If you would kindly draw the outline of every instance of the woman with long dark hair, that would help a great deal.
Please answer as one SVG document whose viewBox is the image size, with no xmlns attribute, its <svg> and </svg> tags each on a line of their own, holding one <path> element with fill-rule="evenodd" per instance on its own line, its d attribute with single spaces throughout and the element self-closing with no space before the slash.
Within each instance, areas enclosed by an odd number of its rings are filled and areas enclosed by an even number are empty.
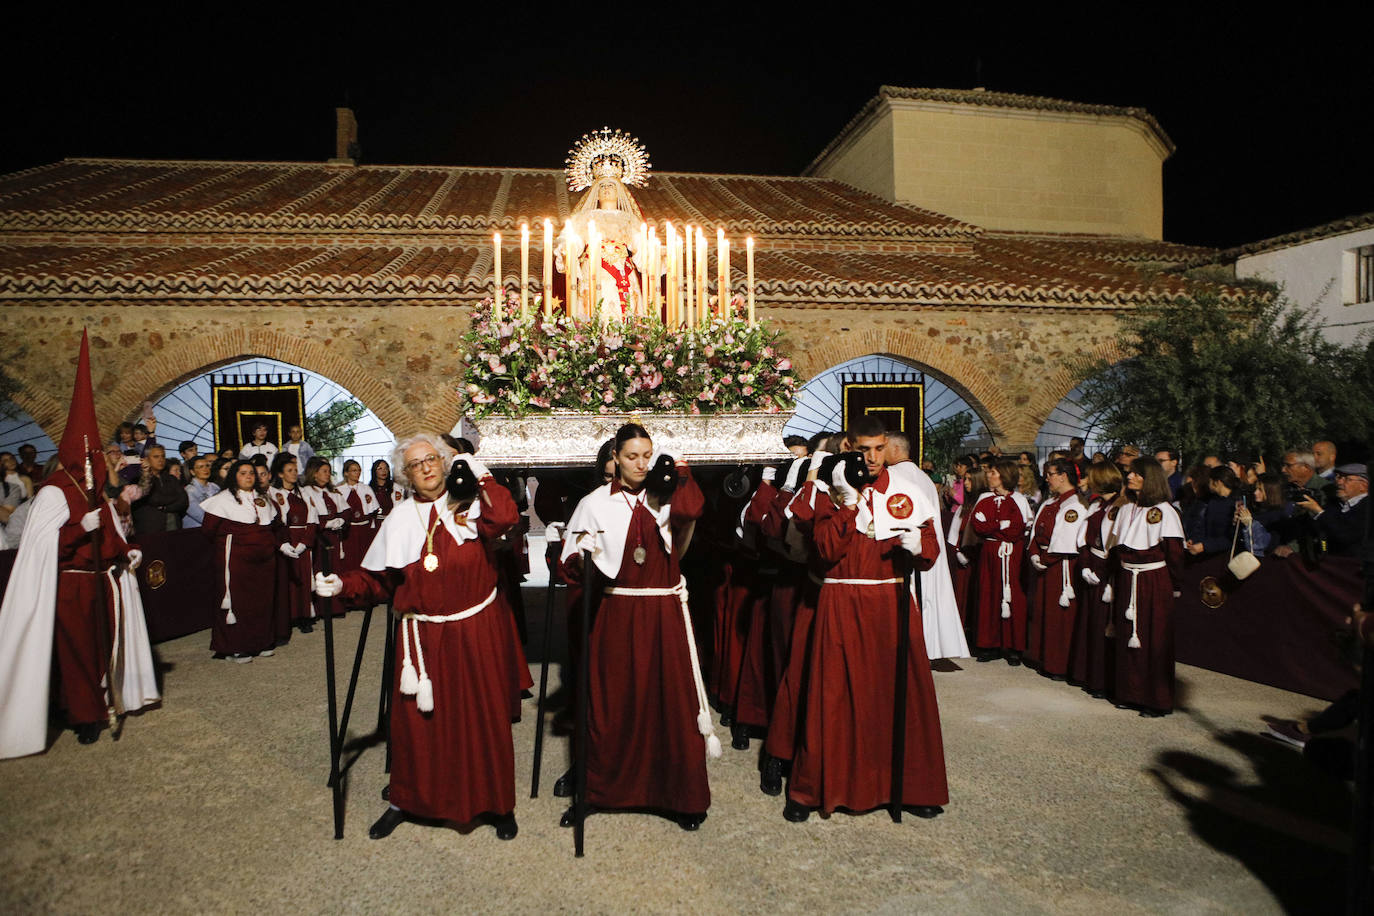
<svg viewBox="0 0 1374 916">
<path fill-rule="evenodd" d="M 1009 665 L 1019 666 L 1027 644 L 1027 618 L 1026 597 L 1021 582 L 1021 571 L 1025 545 L 1025 529 L 1031 517 L 1030 504 L 1018 490 L 1019 468 L 1013 459 L 997 458 L 986 469 L 989 489 L 972 508 L 973 518 L 971 523 L 974 533 L 983 540 L 978 560 L 977 602 L 978 611 L 976 641 L 978 661 L 985 662 L 1005 656 Z"/>
<path fill-rule="evenodd" d="M 1243 501 L 1236 505 L 1236 521 L 1240 526 L 1241 549 L 1249 550 L 1257 557 L 1261 557 L 1272 548 L 1275 533 L 1293 513 L 1293 505 L 1283 500 L 1282 479 L 1277 473 L 1265 472 L 1256 475 L 1256 481 L 1252 488 L 1253 509 Z"/>
<path fill-rule="evenodd" d="M 947 537 L 951 549 L 948 553 L 952 564 L 952 576 L 956 599 L 967 635 L 976 631 L 976 601 L 977 561 L 980 554 L 979 540 L 972 527 L 973 507 L 988 490 L 986 471 L 975 460 L 965 465 L 965 471 L 960 482 L 964 502 L 955 506 Z"/>
<path fill-rule="evenodd" d="M 1138 708 L 1143 717 L 1157 717 L 1171 713 L 1174 703 L 1174 636 L 1172 617 L 1182 564 L 1184 535 L 1181 520 L 1169 501 L 1169 489 L 1162 468 L 1154 458 L 1135 458 L 1125 479 L 1127 503 L 1119 508 L 1107 539 L 1111 569 L 1110 586 L 1116 644 L 1113 700 L 1122 708 Z"/>
<path fill-rule="evenodd" d="M 339 574 L 359 568 L 375 535 L 380 507 L 375 493 L 369 485 L 361 483 L 361 465 L 356 460 L 348 459 L 343 465 L 341 482 L 338 487 L 338 492 L 344 503 L 342 510 L 348 523 L 348 534 L 340 545 L 339 564 Z"/>
<path fill-rule="evenodd" d="M 1087 516 L 1080 531 L 1080 609 L 1070 653 L 1070 682 L 1080 686 L 1093 697 L 1104 698 L 1113 678 L 1114 637 L 1110 634 L 1111 604 L 1103 599 L 1103 585 L 1107 578 L 1108 554 L 1105 541 L 1120 505 L 1125 501 L 1122 476 L 1118 467 L 1110 461 L 1095 461 L 1089 468 L 1087 480 L 1091 500 L 1086 510 Z"/>
<path fill-rule="evenodd" d="M 277 513 L 266 498 L 256 491 L 256 472 L 250 461 L 238 460 L 230 468 L 230 487 L 211 497 L 202 504 L 204 519 L 202 530 L 215 541 L 220 601 L 213 619 L 211 649 L 218 657 L 231 657 L 238 662 L 250 662 L 254 657 L 271 656 L 276 641 L 273 618 L 275 595 L 275 558 L 283 536 Z"/>
<path fill-rule="evenodd" d="M 313 558 L 311 548 L 317 537 L 318 519 L 312 505 L 303 497 L 299 483 L 299 465 L 294 456 L 287 452 L 279 452 L 272 461 L 272 479 L 269 497 L 275 506 L 284 527 L 287 549 L 278 557 L 278 597 L 277 634 L 280 642 L 288 641 L 293 624 L 303 633 L 311 631 L 315 614 L 311 591 L 313 572 Z"/>
<path fill-rule="evenodd" d="M 594 571 L 582 569 L 582 549 L 590 549 L 601 582 L 595 584 L 599 599 L 589 643 L 589 741 L 586 750 L 588 803 L 597 808 L 649 808 L 668 812 L 684 830 L 697 830 L 711 801 L 705 762 L 708 749 L 719 755 L 699 667 L 679 559 L 690 540 L 693 524 L 702 514 L 705 499 L 684 462 L 676 462 L 673 471 L 656 468 L 649 432 L 633 422 L 618 429 L 613 452 L 617 477 L 584 498 L 571 516 L 559 571 L 566 580 L 581 582 Z M 565 827 L 573 824 L 572 809 L 564 817 Z"/>
<path fill-rule="evenodd" d="M 381 524 L 390 513 L 395 504 L 404 498 L 404 492 L 392 477 L 390 464 L 385 459 L 377 459 L 371 466 L 368 485 L 377 499 L 379 510 L 375 517 L 376 527 L 380 528 Z"/>
<path fill-rule="evenodd" d="M 346 518 L 347 506 L 332 482 L 332 469 L 328 460 L 318 455 L 308 460 L 301 494 L 313 508 L 317 519 L 317 538 L 312 551 L 313 572 L 320 573 L 328 566 L 331 572 L 339 570 L 342 545 L 349 532 Z M 315 594 L 315 616 L 341 616 L 344 612 L 343 604 L 336 599 Z"/>
</svg>

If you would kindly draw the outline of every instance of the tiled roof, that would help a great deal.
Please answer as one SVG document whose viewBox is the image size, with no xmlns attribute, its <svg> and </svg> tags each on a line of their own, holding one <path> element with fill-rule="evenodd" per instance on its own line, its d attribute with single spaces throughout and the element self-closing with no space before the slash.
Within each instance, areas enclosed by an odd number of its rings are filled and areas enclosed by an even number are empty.
<svg viewBox="0 0 1374 916">
<path fill-rule="evenodd" d="M 0 177 L 0 301 L 182 301 L 207 303 L 325 301 L 364 305 L 400 301 L 446 304 L 468 303 L 490 292 L 490 232 L 565 211 L 570 202 L 558 170 L 411 167 L 343 167 L 318 164 L 72 160 Z M 635 197 L 653 218 L 725 226 L 731 235 L 756 234 L 756 293 L 763 306 L 856 305 L 875 307 L 998 305 L 1026 308 L 1121 308 L 1182 294 L 1198 285 L 1171 267 L 1208 255 L 1208 250 L 1150 240 L 1086 235 L 991 232 L 935 213 L 891 203 L 833 180 L 759 176 L 659 173 Z M 508 233 L 503 261 L 511 285 L 518 262 L 515 233 Z M 735 255 L 735 289 L 742 287 L 742 257 Z"/>
<path fill-rule="evenodd" d="M 1086 103 L 1029 95 L 973 89 L 968 90 L 933 88 L 881 86 L 876 96 L 869 100 L 838 134 L 812 161 L 803 173 L 808 173 L 846 140 L 854 129 L 868 118 L 882 105 L 891 100 L 911 100 L 975 106 L 1131 118 L 1139 121 L 1157 136 L 1168 156 L 1176 151 L 1176 146 L 1156 119 L 1146 109 Z"/>
<path fill-rule="evenodd" d="M 1220 251 L 1204 252 L 1192 260 L 1193 265 L 1233 262 L 1239 258 L 1291 247 L 1311 242 L 1374 228 L 1374 211 L 1343 218 L 1319 225 L 1291 232 Z"/>
<path fill-rule="evenodd" d="M 193 245 L 137 247 L 74 245 L 0 245 L 0 299 L 148 300 L 263 301 L 311 299 L 408 300 L 457 304 L 482 296 L 490 290 L 489 247 L 474 244 L 412 245 Z M 1085 241 L 998 237 L 978 240 L 972 255 L 905 252 L 832 251 L 760 247 L 756 257 L 756 292 L 765 303 L 802 305 L 826 302 L 941 305 L 984 304 L 1120 307 L 1187 293 L 1198 285 L 1177 274 L 1142 270 L 1128 257 L 1129 243 L 1115 240 L 1116 255 L 1095 259 Z M 516 285 L 517 248 L 511 245 L 503 261 L 508 285 Z M 742 265 L 736 260 L 733 278 L 740 287 Z"/>
<path fill-rule="evenodd" d="M 565 216 L 569 205 L 561 170 L 378 166 L 346 167 L 301 163 L 169 162 L 75 159 L 0 177 L 0 226 L 9 231 L 342 232 L 460 233 L 518 229 L 518 223 Z M 634 191 L 642 210 L 660 220 L 724 227 L 729 234 L 842 238 L 943 239 L 976 237 L 981 230 L 952 217 L 891 203 L 830 179 L 671 173 L 654 173 L 648 187 Z"/>
</svg>

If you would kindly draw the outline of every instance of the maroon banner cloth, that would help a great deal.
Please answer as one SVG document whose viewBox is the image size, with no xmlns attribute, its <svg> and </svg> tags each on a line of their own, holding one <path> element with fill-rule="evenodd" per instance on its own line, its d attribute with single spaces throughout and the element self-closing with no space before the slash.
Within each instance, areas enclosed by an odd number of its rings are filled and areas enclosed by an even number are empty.
<svg viewBox="0 0 1374 916">
<path fill-rule="evenodd" d="M 1174 617 L 1177 661 L 1331 701 L 1360 684 L 1350 655 L 1342 650 L 1335 635 L 1346 630 L 1344 622 L 1364 592 L 1359 560 L 1329 557 L 1311 569 L 1297 556 L 1262 559 L 1258 570 L 1241 582 L 1226 571 L 1228 556 L 1223 554 L 1188 563 Z M 1202 602 L 1203 581 L 1210 576 L 1226 594 L 1226 601 L 1215 609 Z"/>
<path fill-rule="evenodd" d="M 133 540 L 144 555 L 136 574 L 143 603 L 150 640 L 155 643 L 172 639 L 210 628 L 220 594 L 218 582 L 224 571 L 215 569 L 213 546 L 200 528 L 142 534 Z"/>
</svg>

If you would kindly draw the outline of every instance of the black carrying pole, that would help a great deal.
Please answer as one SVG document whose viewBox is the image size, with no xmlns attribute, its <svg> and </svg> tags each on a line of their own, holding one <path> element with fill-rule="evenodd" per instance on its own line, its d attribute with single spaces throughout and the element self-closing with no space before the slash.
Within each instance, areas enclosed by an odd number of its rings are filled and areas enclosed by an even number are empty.
<svg viewBox="0 0 1374 916">
<path fill-rule="evenodd" d="M 579 684 L 575 733 L 576 737 L 574 753 L 574 840 L 576 857 L 583 857 L 587 808 L 586 792 L 587 788 L 588 722 L 591 660 L 589 653 L 589 634 L 593 603 L 593 591 L 597 583 L 597 568 L 588 549 L 582 550 L 583 608 L 580 637 L 581 647 L 581 662 L 578 674 Z"/>
<path fill-rule="evenodd" d="M 537 707 L 536 730 L 534 748 L 530 798 L 538 798 L 542 758 L 550 652 L 552 636 L 556 586 L 554 572 L 551 568 L 546 593 L 545 618 L 543 632 L 541 669 Z"/>
<path fill-rule="evenodd" d="M 897 603 L 897 649 L 894 685 L 892 765 L 891 782 L 890 815 L 894 823 L 901 823 L 904 792 L 904 779 L 907 683 L 909 678 L 908 661 L 910 642 L 910 591 L 912 568 L 908 553 L 898 545 L 894 553 L 894 565 L 899 575 Z"/>
<path fill-rule="evenodd" d="M 392 604 L 388 603 L 385 617 L 386 623 L 383 670 L 379 695 L 377 733 L 383 736 L 386 743 L 386 758 L 384 772 L 391 773 L 390 715 L 395 659 L 395 641 L 397 622 L 394 616 Z"/>
<path fill-rule="evenodd" d="M 332 607 L 327 606 L 324 614 L 326 675 L 330 749 L 330 766 L 328 784 L 332 791 L 334 838 L 339 841 L 343 838 L 344 806 L 343 788 L 340 776 L 341 739 L 337 711 L 337 694 Z M 322 556 L 322 570 L 325 576 L 332 575 L 332 561 L 326 544 Z"/>
</svg>

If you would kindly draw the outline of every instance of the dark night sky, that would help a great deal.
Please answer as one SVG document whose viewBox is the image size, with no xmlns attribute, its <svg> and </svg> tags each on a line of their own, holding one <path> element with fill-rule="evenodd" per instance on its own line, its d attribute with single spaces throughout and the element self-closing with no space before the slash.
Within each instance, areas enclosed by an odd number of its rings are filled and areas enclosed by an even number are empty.
<svg viewBox="0 0 1374 916">
<path fill-rule="evenodd" d="M 70 156 L 295 160 L 322 160 L 333 154 L 333 107 L 346 101 L 358 111 L 364 163 L 560 167 L 567 149 L 585 131 L 606 125 L 632 131 L 646 144 L 656 169 L 796 175 L 883 84 L 997 90 L 1147 108 L 1179 146 L 1165 166 L 1165 234 L 1170 240 L 1227 246 L 1374 209 L 1373 55 L 1369 50 L 1371 14 L 1293 14 L 1279 24 L 1247 25 L 1259 9 L 1178 14 L 1100 4 L 1073 15 L 1058 4 L 1016 22 L 972 4 L 965 16 L 937 23 L 915 13 L 842 17 L 833 6 L 821 17 L 771 11 L 698 15 L 715 28 L 674 29 L 666 13 L 645 13 L 633 29 L 604 23 L 569 36 L 541 12 L 477 18 L 472 13 L 420 13 L 407 3 L 350 12 L 342 5 L 312 5 L 309 13 L 283 14 L 280 7 L 158 15 L 127 10 L 103 21 L 20 13 L 2 61 L 6 129 L 0 164 L 4 173 Z M 676 17 L 691 6 L 669 3 L 660 6 Z"/>
</svg>

